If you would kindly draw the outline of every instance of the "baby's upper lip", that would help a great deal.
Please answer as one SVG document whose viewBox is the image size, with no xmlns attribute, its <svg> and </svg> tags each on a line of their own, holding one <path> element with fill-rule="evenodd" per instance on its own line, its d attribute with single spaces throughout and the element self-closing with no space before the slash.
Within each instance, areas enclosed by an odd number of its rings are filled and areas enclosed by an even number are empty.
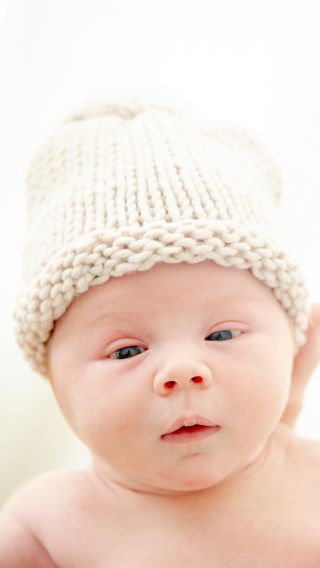
<svg viewBox="0 0 320 568">
<path fill-rule="evenodd" d="M 215 424 L 208 419 L 202 416 L 198 415 L 194 415 L 190 416 L 184 416 L 180 417 L 173 422 L 170 426 L 169 429 L 164 435 L 169 434 L 180 428 L 184 426 L 193 426 L 197 424 L 198 425 L 209 426 L 216 426 L 216 424 Z"/>
</svg>

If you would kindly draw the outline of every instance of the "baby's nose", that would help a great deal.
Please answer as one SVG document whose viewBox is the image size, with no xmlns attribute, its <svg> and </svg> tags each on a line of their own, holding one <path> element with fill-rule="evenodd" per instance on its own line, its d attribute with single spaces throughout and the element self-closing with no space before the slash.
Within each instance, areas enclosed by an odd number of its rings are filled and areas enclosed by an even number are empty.
<svg viewBox="0 0 320 568">
<path fill-rule="evenodd" d="M 175 390 L 181 389 L 204 388 L 208 388 L 212 382 L 212 377 L 211 370 L 203 363 L 199 363 L 196 365 L 191 365 L 186 361 L 177 362 L 176 362 L 166 366 L 166 368 L 160 369 L 157 373 L 154 380 L 154 388 L 159 395 L 164 396 Z"/>
</svg>

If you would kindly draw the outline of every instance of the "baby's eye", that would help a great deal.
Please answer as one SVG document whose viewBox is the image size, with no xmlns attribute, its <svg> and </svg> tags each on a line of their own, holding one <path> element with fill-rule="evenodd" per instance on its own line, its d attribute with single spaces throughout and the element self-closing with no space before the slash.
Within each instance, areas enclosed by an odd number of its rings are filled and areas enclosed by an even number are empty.
<svg viewBox="0 0 320 568">
<path fill-rule="evenodd" d="M 211 340 L 221 341 L 233 339 L 232 334 L 232 333 L 237 334 L 239 334 L 235 336 L 238 337 L 242 332 L 239 330 L 221 330 L 214 332 L 208 336 L 207 341 L 210 338 L 214 338 Z"/>
<path fill-rule="evenodd" d="M 117 350 L 110 355 L 109 358 L 114 359 L 123 359 L 130 358 L 133 356 L 140 354 L 137 350 L 142 349 L 142 350 L 146 349 L 141 346 L 127 346 L 129 347 L 124 347 Z"/>
</svg>

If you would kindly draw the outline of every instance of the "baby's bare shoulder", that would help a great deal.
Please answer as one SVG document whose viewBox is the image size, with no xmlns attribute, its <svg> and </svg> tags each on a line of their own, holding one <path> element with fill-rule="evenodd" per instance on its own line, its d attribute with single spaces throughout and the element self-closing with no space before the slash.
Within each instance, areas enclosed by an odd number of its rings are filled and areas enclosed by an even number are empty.
<svg viewBox="0 0 320 568">
<path fill-rule="evenodd" d="M 69 562 L 64 561 L 68 554 L 67 546 L 70 527 L 76 525 L 69 520 L 77 518 L 76 508 L 81 500 L 81 488 L 85 485 L 83 481 L 83 473 L 79 471 L 54 471 L 38 476 L 22 487 L 6 502 L 1 511 L 0 518 L 0 554 L 9 554 L 8 549 L 1 551 L 1 535 L 9 534 L 11 541 L 10 554 L 14 554 L 20 549 L 25 561 L 28 556 L 30 563 L 24 565 L 33 567 L 38 566 L 51 568 L 51 566 L 68 566 Z M 43 564 L 33 564 L 33 556 L 40 560 L 40 551 L 43 556 Z M 17 566 L 18 562 L 7 565 Z"/>
<path fill-rule="evenodd" d="M 21 517 L 28 513 L 34 513 L 40 509 L 45 508 L 47 509 L 50 503 L 59 501 L 63 499 L 65 503 L 65 497 L 68 496 L 67 503 L 77 490 L 81 476 L 81 471 L 51 471 L 34 478 L 16 491 L 7 501 L 4 505 L 2 511 L 9 511 Z"/>
</svg>

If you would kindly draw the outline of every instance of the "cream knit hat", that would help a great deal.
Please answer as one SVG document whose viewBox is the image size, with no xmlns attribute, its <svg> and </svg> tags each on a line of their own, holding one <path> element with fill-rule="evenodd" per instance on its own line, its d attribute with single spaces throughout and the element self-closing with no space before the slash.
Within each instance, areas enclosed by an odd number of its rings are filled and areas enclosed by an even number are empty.
<svg viewBox="0 0 320 568">
<path fill-rule="evenodd" d="M 28 238 L 25 250 L 25 288 L 18 298 L 14 314 L 17 341 L 34 370 L 47 377 L 46 344 L 54 327 L 54 322 L 61 317 L 75 297 L 85 292 L 91 286 L 104 283 L 111 277 L 149 269 L 156 263 L 199 262 L 208 258 L 225 267 L 249 268 L 255 276 L 269 286 L 292 321 L 296 348 L 304 344 L 309 308 L 303 280 L 296 264 L 278 244 L 276 212 L 281 195 L 281 180 L 276 167 L 264 146 L 242 129 L 231 125 L 218 124 L 208 131 L 176 109 L 119 98 L 85 107 L 67 119 L 33 157 L 27 180 L 27 215 Z"/>
</svg>

